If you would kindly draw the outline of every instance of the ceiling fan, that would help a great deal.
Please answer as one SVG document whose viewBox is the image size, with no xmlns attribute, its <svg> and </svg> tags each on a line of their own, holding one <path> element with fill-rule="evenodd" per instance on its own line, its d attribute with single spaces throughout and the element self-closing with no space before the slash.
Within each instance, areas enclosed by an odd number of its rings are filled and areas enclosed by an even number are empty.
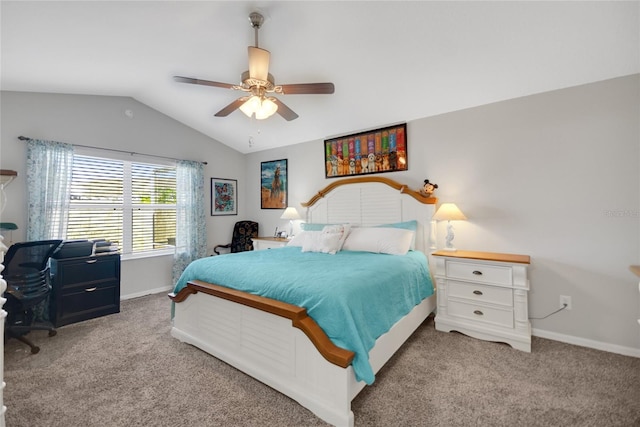
<svg viewBox="0 0 640 427">
<path fill-rule="evenodd" d="M 257 119 L 265 119 L 277 112 L 281 116 L 288 121 L 294 120 L 299 116 L 281 101 L 267 94 L 276 93 L 284 95 L 293 94 L 333 94 L 335 89 L 333 83 L 309 83 L 276 85 L 273 76 L 268 72 L 270 56 L 270 52 L 258 47 L 258 32 L 264 21 L 264 17 L 259 12 L 253 12 L 248 16 L 255 33 L 255 46 L 248 46 L 249 70 L 242 73 L 241 78 L 242 83 L 237 85 L 174 75 L 174 81 L 185 83 L 225 88 L 247 92 L 246 96 L 240 97 L 216 113 L 215 117 L 225 117 L 238 108 L 249 117 L 253 116 Z"/>
</svg>

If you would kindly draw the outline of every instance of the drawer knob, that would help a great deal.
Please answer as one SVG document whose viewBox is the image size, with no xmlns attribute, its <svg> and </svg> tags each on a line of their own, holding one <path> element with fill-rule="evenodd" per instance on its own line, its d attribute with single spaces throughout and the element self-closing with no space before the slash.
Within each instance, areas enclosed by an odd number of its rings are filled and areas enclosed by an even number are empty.
<svg viewBox="0 0 640 427">
<path fill-rule="evenodd" d="M 483 274 L 481 271 L 476 270 L 472 272 L 472 274 L 477 275 L 479 276 Z"/>
<path fill-rule="evenodd" d="M 92 264 L 98 261 L 96 260 L 98 259 L 92 259 L 84 261 L 88 264 Z"/>
<path fill-rule="evenodd" d="M 98 289 L 96 288 L 98 287 L 94 287 L 90 288 L 87 288 L 86 287 L 85 292 L 92 292 Z"/>
<path fill-rule="evenodd" d="M 475 314 L 481 316 L 483 315 L 483 312 L 479 310 L 475 310 L 474 313 Z"/>
<path fill-rule="evenodd" d="M 478 295 L 483 295 L 482 291 L 479 290 L 475 290 L 474 289 L 473 294 Z"/>
</svg>

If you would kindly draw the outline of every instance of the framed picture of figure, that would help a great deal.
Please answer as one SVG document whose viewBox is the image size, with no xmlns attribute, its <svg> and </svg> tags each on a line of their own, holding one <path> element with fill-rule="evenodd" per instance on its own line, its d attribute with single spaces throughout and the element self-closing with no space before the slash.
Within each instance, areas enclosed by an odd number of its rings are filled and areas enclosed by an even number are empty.
<svg viewBox="0 0 640 427">
<path fill-rule="evenodd" d="M 261 162 L 261 209 L 284 209 L 287 207 L 288 199 L 287 191 L 288 187 L 288 178 L 287 159 L 269 161 Z"/>
</svg>

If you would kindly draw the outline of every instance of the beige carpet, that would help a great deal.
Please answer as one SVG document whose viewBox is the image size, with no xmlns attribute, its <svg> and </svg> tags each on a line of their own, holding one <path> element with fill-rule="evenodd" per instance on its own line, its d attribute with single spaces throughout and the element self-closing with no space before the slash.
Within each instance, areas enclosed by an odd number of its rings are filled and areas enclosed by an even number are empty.
<svg viewBox="0 0 640 427">
<path fill-rule="evenodd" d="M 5 347 L 5 387 L 6 423 L 7 427 L 180 426 L 322 426 L 326 424 L 290 399 L 197 349 L 179 342 L 169 335 L 170 302 L 165 295 L 153 295 L 123 302 L 121 313 L 60 328 L 57 336 L 50 338 L 43 331 L 29 334 L 42 347 L 39 354 L 31 355 L 23 344 L 11 339 Z M 531 354 L 513 350 L 509 346 L 476 340 L 457 333 L 435 332 L 432 320 L 427 320 L 377 376 L 376 384 L 366 388 L 352 403 L 357 426 L 640 426 L 640 359 L 583 348 L 534 337 Z"/>
</svg>

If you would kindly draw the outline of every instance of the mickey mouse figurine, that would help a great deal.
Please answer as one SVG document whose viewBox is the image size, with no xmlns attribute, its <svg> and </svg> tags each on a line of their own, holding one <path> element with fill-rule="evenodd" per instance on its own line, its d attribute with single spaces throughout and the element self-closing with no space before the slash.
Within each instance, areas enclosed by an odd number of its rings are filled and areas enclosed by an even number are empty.
<svg viewBox="0 0 640 427">
<path fill-rule="evenodd" d="M 438 185 L 434 183 L 430 183 L 428 179 L 425 179 L 422 188 L 419 189 L 419 193 L 424 196 L 428 197 L 432 197 L 434 190 L 438 188 Z"/>
</svg>

